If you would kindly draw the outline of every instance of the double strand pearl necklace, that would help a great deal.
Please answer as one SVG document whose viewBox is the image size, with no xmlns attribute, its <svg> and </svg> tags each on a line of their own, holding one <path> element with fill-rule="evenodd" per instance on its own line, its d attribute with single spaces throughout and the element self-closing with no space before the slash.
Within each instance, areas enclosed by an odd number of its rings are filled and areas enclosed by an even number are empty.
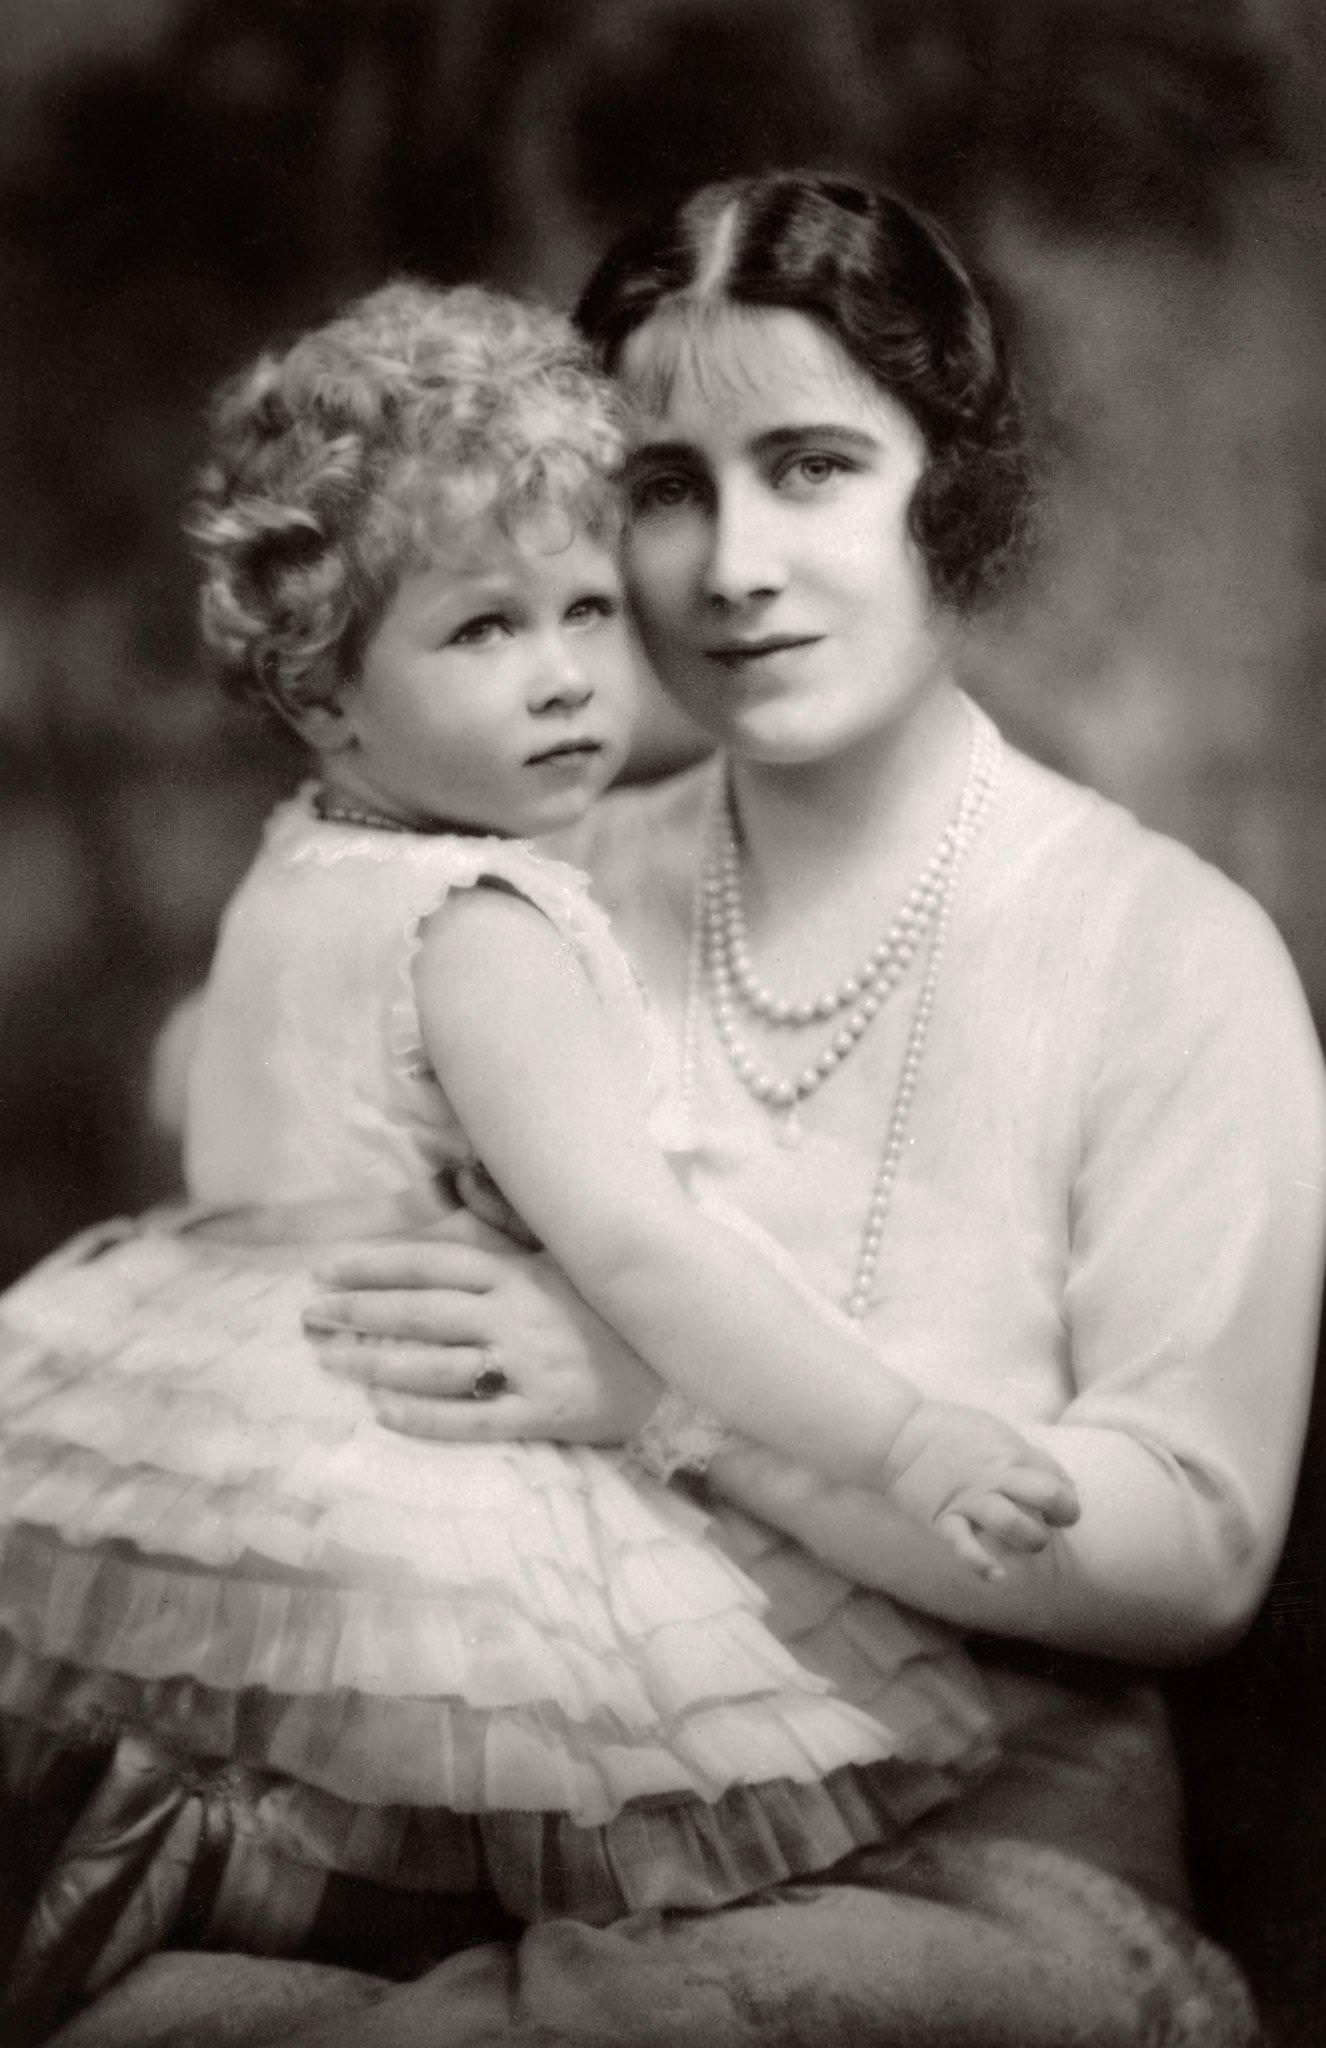
<svg viewBox="0 0 1326 2048">
<path fill-rule="evenodd" d="M 925 967 L 903 1055 L 901 1071 L 866 1212 L 859 1257 L 844 1307 L 853 1320 L 863 1319 L 872 1300 L 885 1227 L 903 1152 L 931 1021 L 959 871 L 986 818 L 994 795 L 1002 749 L 995 727 L 972 710 L 973 732 L 967 771 L 957 810 L 889 931 L 860 968 L 835 989 L 800 1003 L 778 998 L 753 980 L 742 910 L 735 838 L 726 782 L 720 784 L 711 850 L 697 877 L 683 1050 L 682 1099 L 690 1122 L 694 1120 L 701 985 L 705 986 L 717 1035 L 736 1077 L 753 1099 L 782 1115 L 781 1141 L 795 1143 L 800 1139 L 795 1110 L 844 1063 L 926 939 Z M 735 1018 L 738 1003 L 773 1025 L 799 1026 L 830 1019 L 853 1006 L 825 1053 L 793 1079 L 780 1079 L 761 1067 L 741 1037 Z"/>
<path fill-rule="evenodd" d="M 740 855 L 729 801 L 723 808 L 713 870 L 705 891 L 711 962 L 726 988 L 746 1012 L 774 1026 L 799 1027 L 830 1020 L 852 1005 L 843 1029 L 855 1042 L 907 969 L 938 909 L 956 848 L 956 820 L 948 826 L 886 934 L 857 969 L 834 988 L 800 1001 L 778 996 L 757 980 L 752 967 L 740 882 Z M 795 1084 L 762 1082 L 753 1092 L 765 1090 L 782 1105 L 786 1087 L 795 1086 L 798 1096 L 812 1092 L 852 1047 L 834 1041 L 816 1078 L 809 1069 Z"/>
</svg>

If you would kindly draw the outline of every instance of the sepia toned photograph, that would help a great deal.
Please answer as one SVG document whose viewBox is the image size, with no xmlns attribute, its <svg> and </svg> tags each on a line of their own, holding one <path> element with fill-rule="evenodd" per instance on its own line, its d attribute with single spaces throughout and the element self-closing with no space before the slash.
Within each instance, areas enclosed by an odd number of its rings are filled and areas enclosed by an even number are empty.
<svg viewBox="0 0 1326 2048">
<path fill-rule="evenodd" d="M 1317 1384 L 1326 1241 L 1326 11 L 1301 0 L 3 0 L 0 57 L 0 2042 L 28 2048 L 1315 2048 L 1326 2036 L 1326 1414 Z"/>
</svg>

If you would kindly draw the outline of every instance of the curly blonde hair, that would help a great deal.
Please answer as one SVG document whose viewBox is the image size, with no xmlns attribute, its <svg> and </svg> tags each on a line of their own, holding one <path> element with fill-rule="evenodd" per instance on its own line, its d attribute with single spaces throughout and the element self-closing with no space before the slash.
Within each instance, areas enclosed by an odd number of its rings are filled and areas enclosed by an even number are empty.
<svg viewBox="0 0 1326 2048">
<path fill-rule="evenodd" d="M 266 353 L 219 391 L 210 416 L 212 455 L 201 472 L 188 529 L 203 564 L 201 615 L 204 637 L 219 656 L 226 686 L 286 715 L 334 700 L 355 677 L 364 648 L 402 576 L 425 566 L 459 524 L 490 517 L 508 535 L 550 512 L 599 539 L 616 538 L 622 437 L 617 397 L 567 320 L 549 309 L 473 286 L 444 289 L 402 280 L 377 290 L 278 354 Z"/>
</svg>

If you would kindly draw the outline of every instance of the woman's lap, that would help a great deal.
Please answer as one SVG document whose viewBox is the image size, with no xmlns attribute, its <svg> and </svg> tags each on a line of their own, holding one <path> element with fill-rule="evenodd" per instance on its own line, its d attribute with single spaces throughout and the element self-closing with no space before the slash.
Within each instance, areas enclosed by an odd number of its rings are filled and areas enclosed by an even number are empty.
<svg viewBox="0 0 1326 2048">
<path fill-rule="evenodd" d="M 859 1883 L 812 1887 L 703 1919 L 629 1923 L 601 1932 L 563 1923 L 530 1932 L 515 1953 L 490 1950 L 471 1953 L 358 2017 L 361 2048 L 412 2048 L 442 2038 L 463 2048 L 537 2040 L 593 2048 L 847 2048 L 1119 2048 L 1145 2042 L 1149 2048 L 1243 2048 L 1255 2035 L 1232 1973 L 1179 1922 L 1106 1876 L 1035 1845 L 951 1839 L 891 1861 L 878 1888 Z M 310 2036 L 308 2048 L 348 2048 L 349 2033 L 333 2025 Z"/>
<path fill-rule="evenodd" d="M 492 1944 L 463 1952 L 406 1987 L 303 1979 L 277 2013 L 275 1984 L 253 1973 L 308 1969 L 232 1958 L 159 1957 L 128 1981 L 61 2039 L 65 2048 L 252 2048 L 277 2037 L 293 2048 L 511 2048 L 768 2048 L 925 2048 L 1250 2048 L 1257 2033 L 1233 1968 L 1181 1918 L 1097 1870 L 1042 1845 L 949 1835 L 928 1841 L 923 1829 L 907 1850 L 857 1857 L 841 1882 L 799 1886 L 714 1915 L 637 1916 L 606 1930 L 553 1921 L 528 1931 L 518 1945 Z M 213 1978 L 201 2003 L 189 1973 L 200 1966 Z"/>
<path fill-rule="evenodd" d="M 999 1731 L 1002 1758 L 997 1769 L 964 1796 L 959 1805 L 940 1811 L 926 1824 L 931 1839 L 954 1832 L 960 1840 L 975 1835 L 1039 1844 L 1100 1870 L 1181 1915 L 1192 1910 L 1185 1865 L 1183 1797 L 1167 1707 L 1157 1683 L 1125 1667 L 1060 1656 L 1028 1645 L 987 1644 L 978 1654 Z"/>
<path fill-rule="evenodd" d="M 302 1978 L 274 2036 L 270 2002 L 284 1964 L 236 1959 L 233 1992 L 223 1990 L 225 1958 L 202 1958 L 210 1986 L 189 1979 L 195 1957 L 160 1957 L 115 1993 L 85 2016 L 61 2048 L 249 2048 L 276 2037 L 292 2048 L 485 2048 L 536 2041 L 549 2048 L 852 2048 L 1205 2048 L 1248 2048 L 1257 2034 L 1236 1973 L 1183 1917 L 1176 1778 L 1155 1689 L 1128 1676 L 1000 1650 L 983 1658 L 1006 1738 L 1006 1760 L 981 1789 L 918 1827 L 903 1846 L 857 1855 L 822 1882 L 787 1888 L 717 1914 L 635 1917 L 603 1931 L 560 1920 L 529 1929 L 519 1942 L 469 1947 L 405 1986 Z M 186 2033 L 159 2017 L 172 2008 L 189 2014 Z M 162 1988 L 173 1976 L 177 1995 L 162 2002 Z M 250 2025 L 243 1997 L 257 1998 Z"/>
<path fill-rule="evenodd" d="M 288 2040 L 293 2030 L 322 2020 L 341 2019 L 377 1999 L 385 1988 L 383 1980 L 329 1965 L 197 1951 L 168 1951 L 148 1958 L 47 2042 L 50 2048 L 117 2048 L 259 2048 L 259 2043 Z"/>
</svg>

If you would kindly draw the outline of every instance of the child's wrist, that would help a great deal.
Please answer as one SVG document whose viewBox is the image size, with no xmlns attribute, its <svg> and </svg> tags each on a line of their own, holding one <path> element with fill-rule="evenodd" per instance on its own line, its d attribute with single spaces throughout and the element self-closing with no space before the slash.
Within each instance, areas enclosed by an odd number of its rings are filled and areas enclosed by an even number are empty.
<svg viewBox="0 0 1326 2048">
<path fill-rule="evenodd" d="M 888 1493 L 909 1463 L 914 1440 L 914 1427 L 931 1404 L 911 1387 L 900 1386 L 890 1393 L 890 1413 L 883 1429 L 879 1434 L 854 1483 L 873 1491 Z"/>
</svg>

